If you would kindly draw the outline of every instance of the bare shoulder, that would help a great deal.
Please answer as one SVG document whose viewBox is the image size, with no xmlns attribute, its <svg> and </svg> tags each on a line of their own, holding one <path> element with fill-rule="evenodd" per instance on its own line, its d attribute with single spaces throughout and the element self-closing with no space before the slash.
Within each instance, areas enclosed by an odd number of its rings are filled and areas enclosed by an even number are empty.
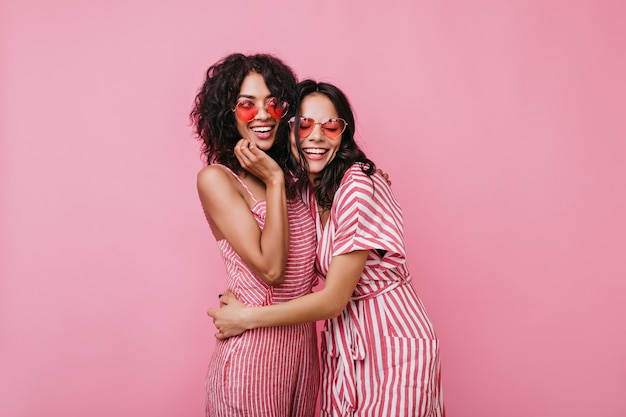
<svg viewBox="0 0 626 417">
<path fill-rule="evenodd" d="M 225 168 L 214 165 L 210 165 L 198 171 L 197 178 L 197 186 L 199 198 L 207 220 L 217 241 L 224 238 L 223 229 L 233 222 L 233 216 L 239 216 L 241 219 L 247 212 L 249 215 L 249 208 L 244 196 L 240 190 L 241 186 L 233 174 Z"/>
<path fill-rule="evenodd" d="M 223 168 L 215 165 L 209 165 L 200 170 L 197 175 L 197 186 L 199 191 L 209 192 L 210 191 L 222 192 L 226 189 L 232 189 L 236 187 L 234 180 L 233 175 Z"/>
<path fill-rule="evenodd" d="M 198 182 L 206 181 L 208 180 L 215 179 L 217 180 L 226 178 L 231 175 L 226 169 L 216 165 L 208 165 L 200 170 L 197 175 Z"/>
<path fill-rule="evenodd" d="M 209 165 L 198 172 L 197 177 L 197 190 L 202 203 L 205 209 L 213 207 L 214 210 L 214 204 L 239 204 L 240 201 L 245 202 L 246 196 L 241 185 L 232 173 L 220 166 Z"/>
</svg>

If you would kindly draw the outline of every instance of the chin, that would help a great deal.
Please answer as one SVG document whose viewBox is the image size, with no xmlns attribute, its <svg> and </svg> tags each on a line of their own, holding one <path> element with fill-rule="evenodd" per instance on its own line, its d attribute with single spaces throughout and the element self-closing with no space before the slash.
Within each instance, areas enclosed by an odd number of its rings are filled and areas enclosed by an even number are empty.
<svg viewBox="0 0 626 417">
<path fill-rule="evenodd" d="M 270 149 L 271 149 L 275 142 L 273 141 L 261 141 L 259 142 L 255 142 L 255 145 L 260 149 L 266 152 Z"/>
</svg>

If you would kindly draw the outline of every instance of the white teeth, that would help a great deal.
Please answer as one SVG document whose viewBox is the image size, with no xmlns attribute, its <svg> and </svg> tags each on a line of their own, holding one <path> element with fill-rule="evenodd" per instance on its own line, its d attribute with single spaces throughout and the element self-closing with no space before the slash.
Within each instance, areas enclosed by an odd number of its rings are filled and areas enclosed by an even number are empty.
<svg viewBox="0 0 626 417">
<path fill-rule="evenodd" d="M 303 149 L 303 152 L 308 154 L 312 154 L 321 155 L 325 153 L 327 151 L 323 149 L 310 149 L 306 148 L 308 149 Z"/>
<path fill-rule="evenodd" d="M 266 133 L 272 130 L 272 127 L 252 127 L 251 129 L 256 132 L 261 133 Z"/>
</svg>

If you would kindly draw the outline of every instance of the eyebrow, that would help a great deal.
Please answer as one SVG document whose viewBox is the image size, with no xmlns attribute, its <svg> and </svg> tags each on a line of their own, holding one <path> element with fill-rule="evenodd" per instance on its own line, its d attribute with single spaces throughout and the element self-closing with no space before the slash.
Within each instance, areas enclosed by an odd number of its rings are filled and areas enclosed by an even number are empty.
<svg viewBox="0 0 626 417">
<path fill-rule="evenodd" d="M 239 93 L 238 98 L 258 99 L 257 98 L 257 97 L 252 95 L 240 94 Z M 271 93 L 269 95 L 264 98 L 266 99 L 274 97 Z"/>
</svg>

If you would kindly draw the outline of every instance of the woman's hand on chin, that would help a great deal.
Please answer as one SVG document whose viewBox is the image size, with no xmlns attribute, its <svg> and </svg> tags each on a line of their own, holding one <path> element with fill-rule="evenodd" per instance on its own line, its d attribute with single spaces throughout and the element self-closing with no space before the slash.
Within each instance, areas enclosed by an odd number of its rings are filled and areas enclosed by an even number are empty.
<svg viewBox="0 0 626 417">
<path fill-rule="evenodd" d="M 243 169 L 249 172 L 261 180 L 267 185 L 278 182 L 282 185 L 284 178 L 284 174 L 278 163 L 253 143 L 246 139 L 239 140 L 234 149 L 234 153 Z"/>
</svg>

